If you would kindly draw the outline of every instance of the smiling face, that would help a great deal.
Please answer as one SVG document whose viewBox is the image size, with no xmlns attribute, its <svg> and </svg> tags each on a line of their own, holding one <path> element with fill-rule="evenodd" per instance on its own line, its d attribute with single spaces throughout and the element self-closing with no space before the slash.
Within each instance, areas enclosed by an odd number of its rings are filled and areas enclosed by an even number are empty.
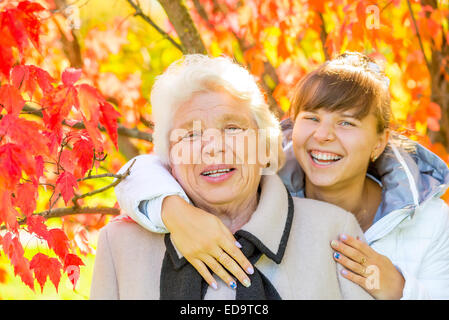
<svg viewBox="0 0 449 320">
<path fill-rule="evenodd" d="M 196 94 L 188 101 L 179 107 L 174 116 L 170 142 L 170 165 L 173 175 L 196 205 L 200 207 L 209 209 L 215 206 L 223 206 L 234 203 L 240 203 L 257 196 L 257 189 L 259 185 L 261 164 L 256 163 L 252 164 L 248 163 L 248 159 L 252 156 L 250 148 L 241 145 L 248 133 L 257 131 L 257 126 L 249 108 L 245 103 L 224 92 L 203 92 Z"/>
<path fill-rule="evenodd" d="M 381 154 L 385 147 L 388 136 L 387 130 L 382 133 L 377 133 L 377 118 L 372 112 L 360 120 L 355 116 L 356 110 L 336 111 L 327 111 L 323 108 L 312 111 L 300 111 L 296 118 L 292 136 L 294 151 L 297 159 L 304 171 L 308 182 L 317 187 L 326 188 L 341 188 L 361 179 L 365 179 L 370 159 Z"/>
</svg>

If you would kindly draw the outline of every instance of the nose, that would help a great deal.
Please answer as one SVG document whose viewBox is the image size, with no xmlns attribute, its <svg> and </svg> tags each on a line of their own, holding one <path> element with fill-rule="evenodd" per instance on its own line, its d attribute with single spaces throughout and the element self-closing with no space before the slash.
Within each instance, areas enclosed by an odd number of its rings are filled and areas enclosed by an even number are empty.
<svg viewBox="0 0 449 320">
<path fill-rule="evenodd" d="M 224 138 L 222 134 L 219 130 L 215 129 L 207 129 L 203 134 L 202 139 L 203 143 L 203 147 L 202 149 L 203 155 L 206 155 L 212 158 L 216 156 L 217 154 L 224 153 L 224 149 L 225 145 L 224 142 Z"/>
<path fill-rule="evenodd" d="M 313 136 L 317 141 L 322 142 L 326 142 L 331 141 L 335 139 L 335 135 L 334 128 L 332 124 L 325 121 L 321 121 L 316 129 Z"/>
</svg>

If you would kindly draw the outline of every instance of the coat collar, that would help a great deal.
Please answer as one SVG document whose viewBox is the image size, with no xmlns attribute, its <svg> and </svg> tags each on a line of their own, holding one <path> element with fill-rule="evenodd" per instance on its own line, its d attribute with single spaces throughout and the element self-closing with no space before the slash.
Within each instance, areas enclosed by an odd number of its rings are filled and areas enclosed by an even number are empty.
<svg viewBox="0 0 449 320">
<path fill-rule="evenodd" d="M 242 237 L 250 241 L 264 254 L 278 264 L 281 262 L 284 255 L 288 240 L 293 219 L 294 211 L 293 199 L 280 179 L 277 175 L 267 175 L 262 177 L 260 187 L 260 194 L 258 206 L 248 222 L 235 234 L 238 237 Z M 177 249 L 171 240 L 170 235 L 166 233 L 165 240 L 165 245 L 172 261 L 177 270 L 188 262 Z"/>
</svg>

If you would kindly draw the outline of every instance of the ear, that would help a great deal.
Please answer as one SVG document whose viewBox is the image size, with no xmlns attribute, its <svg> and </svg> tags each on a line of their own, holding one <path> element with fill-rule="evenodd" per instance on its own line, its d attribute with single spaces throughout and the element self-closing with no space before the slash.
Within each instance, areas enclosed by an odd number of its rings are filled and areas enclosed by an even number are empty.
<svg viewBox="0 0 449 320">
<path fill-rule="evenodd" d="M 383 132 L 378 134 L 378 140 L 372 152 L 371 157 L 371 161 L 375 161 L 384 151 L 388 143 L 390 134 L 390 129 L 386 128 Z"/>
</svg>

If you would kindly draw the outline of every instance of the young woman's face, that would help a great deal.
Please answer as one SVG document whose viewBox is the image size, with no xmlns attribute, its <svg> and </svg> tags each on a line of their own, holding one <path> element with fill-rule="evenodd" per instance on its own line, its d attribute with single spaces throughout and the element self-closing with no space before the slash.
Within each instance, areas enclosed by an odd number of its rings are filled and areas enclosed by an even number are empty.
<svg viewBox="0 0 449 320">
<path fill-rule="evenodd" d="M 302 111 L 298 113 L 295 123 L 292 136 L 294 151 L 297 159 L 304 171 L 307 178 L 314 186 L 328 188 L 339 188 L 345 185 L 358 181 L 366 176 L 367 170 L 370 160 L 374 155 L 379 156 L 384 150 L 388 135 L 387 131 L 381 134 L 376 133 L 377 119 L 372 113 L 360 120 L 353 116 L 354 111 L 330 112 L 323 109 L 312 111 Z"/>
</svg>

